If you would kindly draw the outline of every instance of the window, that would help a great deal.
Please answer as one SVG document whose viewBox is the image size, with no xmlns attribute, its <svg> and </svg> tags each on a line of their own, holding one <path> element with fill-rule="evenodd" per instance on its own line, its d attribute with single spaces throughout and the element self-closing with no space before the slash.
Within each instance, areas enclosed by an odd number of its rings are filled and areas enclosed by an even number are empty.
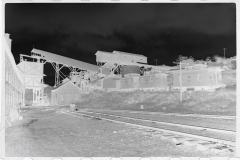
<svg viewBox="0 0 240 160">
<path fill-rule="evenodd" d="M 209 74 L 209 79 L 212 80 L 213 79 L 213 75 L 211 74 Z"/>
<path fill-rule="evenodd" d="M 8 70 L 6 70 L 6 78 L 5 76 L 7 82 L 8 80 Z"/>
<path fill-rule="evenodd" d="M 5 93 L 6 99 L 6 104 L 8 104 L 8 97 L 9 95 L 8 90 L 8 86 L 6 86 L 6 95 Z"/>
<path fill-rule="evenodd" d="M 9 72 L 8 77 L 8 81 L 10 85 L 11 83 L 11 73 Z"/>
<path fill-rule="evenodd" d="M 134 80 L 134 83 L 138 82 L 138 79 L 136 78 L 132 79 Z"/>
<path fill-rule="evenodd" d="M 200 81 L 202 80 L 201 75 L 202 74 L 198 74 L 197 76 L 197 80 Z"/>
<path fill-rule="evenodd" d="M 192 82 L 191 81 L 191 76 L 188 76 L 188 83 Z"/>
<path fill-rule="evenodd" d="M 13 75 L 13 80 L 12 84 L 15 88 L 15 75 Z"/>
<path fill-rule="evenodd" d="M 218 83 L 222 83 L 222 76 L 220 72 L 219 73 L 218 71 L 217 76 Z"/>
</svg>

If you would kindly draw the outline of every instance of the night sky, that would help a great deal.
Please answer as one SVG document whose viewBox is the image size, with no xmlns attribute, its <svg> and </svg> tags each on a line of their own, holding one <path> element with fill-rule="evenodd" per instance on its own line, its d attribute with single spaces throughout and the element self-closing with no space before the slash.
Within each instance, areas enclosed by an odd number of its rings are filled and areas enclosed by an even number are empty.
<svg viewBox="0 0 240 160">
<path fill-rule="evenodd" d="M 115 50 L 120 51 L 144 55 L 148 57 L 148 64 L 155 64 L 154 58 L 158 60 L 158 65 L 173 65 L 173 61 L 177 59 L 178 55 L 191 56 L 197 59 L 205 59 L 209 56 L 218 55 L 223 56 L 223 48 L 227 48 L 226 57 L 236 56 L 236 3 L 133 3 L 51 3 L 24 3 L 20 4 L 14 3 L 5 5 L 5 33 L 9 33 L 12 40 L 12 49 L 16 62 L 19 63 L 19 55 L 20 53 L 29 55 L 33 47 L 42 50 L 65 56 L 86 62 L 96 64 L 96 59 L 95 54 L 98 50 L 111 52 Z M 51 69 L 44 69 L 49 78 L 45 78 L 45 83 L 52 84 L 54 80 L 53 74 Z"/>
</svg>

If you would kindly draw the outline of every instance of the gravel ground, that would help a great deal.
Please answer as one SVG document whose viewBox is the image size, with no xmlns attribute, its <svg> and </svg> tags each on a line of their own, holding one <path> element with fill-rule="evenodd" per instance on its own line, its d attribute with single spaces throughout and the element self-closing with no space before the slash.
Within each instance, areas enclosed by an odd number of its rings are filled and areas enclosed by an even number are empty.
<svg viewBox="0 0 240 160">
<path fill-rule="evenodd" d="M 14 124 L 13 126 L 6 129 L 6 156 L 17 157 L 76 157 L 161 157 L 165 156 L 174 157 L 192 156 L 197 157 L 222 156 L 227 156 L 231 157 L 235 154 L 230 152 L 217 155 L 208 152 L 202 152 L 194 150 L 197 147 L 189 147 L 181 145 L 179 146 L 168 140 L 162 140 L 158 137 L 152 136 L 152 133 L 136 129 L 129 126 L 91 118 L 79 117 L 63 114 L 53 114 L 51 110 L 41 112 L 36 110 L 37 111 L 25 112 L 23 120 Z M 46 118 L 39 118 L 40 115 Z"/>
</svg>

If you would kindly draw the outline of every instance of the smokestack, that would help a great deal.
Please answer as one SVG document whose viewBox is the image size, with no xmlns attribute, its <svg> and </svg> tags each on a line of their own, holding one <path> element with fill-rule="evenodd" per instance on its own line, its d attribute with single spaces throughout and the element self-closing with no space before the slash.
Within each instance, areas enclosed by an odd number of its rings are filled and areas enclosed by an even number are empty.
<svg viewBox="0 0 240 160">
<path fill-rule="evenodd" d="M 10 38 L 10 34 L 6 33 L 5 32 L 5 37 L 8 45 L 11 51 L 11 46 L 12 40 Z"/>
</svg>

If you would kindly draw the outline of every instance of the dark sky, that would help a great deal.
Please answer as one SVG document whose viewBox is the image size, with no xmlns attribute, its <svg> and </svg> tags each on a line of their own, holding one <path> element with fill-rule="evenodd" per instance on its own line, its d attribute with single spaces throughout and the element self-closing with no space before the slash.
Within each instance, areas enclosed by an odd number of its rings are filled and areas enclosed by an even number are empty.
<svg viewBox="0 0 240 160">
<path fill-rule="evenodd" d="M 139 3 L 57 3 L 48 4 L 40 3 L 27 3 L 17 4 L 11 3 L 5 5 L 5 32 L 10 34 L 12 41 L 12 51 L 18 64 L 19 60 L 19 54 L 29 54 L 34 45 L 35 48 L 76 59 L 89 63 L 96 64 L 95 53 L 99 50 L 111 52 L 115 50 L 144 55 L 148 57 L 148 64 L 155 64 L 154 59 L 158 59 L 158 64 L 172 65 L 178 55 L 192 56 L 196 59 L 206 59 L 207 56 L 219 55 L 223 56 L 223 48 L 227 48 L 226 57 L 236 56 L 236 3 Z"/>
</svg>

